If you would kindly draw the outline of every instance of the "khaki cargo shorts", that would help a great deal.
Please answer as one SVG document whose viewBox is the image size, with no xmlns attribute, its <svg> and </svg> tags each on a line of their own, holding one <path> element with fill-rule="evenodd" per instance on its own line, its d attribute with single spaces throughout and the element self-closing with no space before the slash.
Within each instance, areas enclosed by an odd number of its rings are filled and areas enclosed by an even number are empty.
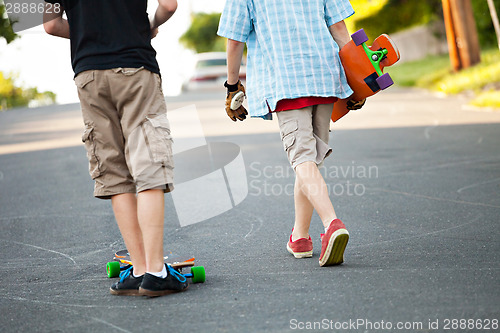
<svg viewBox="0 0 500 333">
<path fill-rule="evenodd" d="M 136 193 L 150 189 L 162 189 L 166 192 L 173 190 L 173 173 L 172 142 L 165 101 L 162 91 L 160 76 L 142 68 L 118 68 L 107 70 L 91 70 L 80 73 L 74 78 L 80 99 L 85 129 L 82 137 L 89 161 L 89 172 L 95 183 L 94 195 L 99 198 L 108 199 L 117 194 L 128 193 Z"/>
<path fill-rule="evenodd" d="M 282 111 L 276 112 L 280 129 L 281 138 L 290 163 L 294 170 L 298 164 L 310 161 L 314 162 L 319 165 L 331 154 L 332 150 L 328 145 L 329 137 L 330 118 L 333 110 L 333 104 L 320 104 L 299 109 Z"/>
</svg>

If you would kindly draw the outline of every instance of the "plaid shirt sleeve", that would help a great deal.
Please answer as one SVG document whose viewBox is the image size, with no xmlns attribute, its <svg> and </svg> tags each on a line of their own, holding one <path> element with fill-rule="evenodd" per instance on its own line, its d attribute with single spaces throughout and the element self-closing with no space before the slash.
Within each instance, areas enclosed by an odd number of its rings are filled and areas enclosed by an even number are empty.
<svg viewBox="0 0 500 333">
<path fill-rule="evenodd" d="M 242 42 L 246 42 L 250 33 L 252 30 L 252 23 L 246 0 L 227 0 L 223 11 L 221 17 L 217 34 L 220 36 Z"/>
<path fill-rule="evenodd" d="M 349 17 L 354 14 L 354 10 L 352 6 L 348 0 L 325 0 L 325 20 L 328 27 L 343 20 Z"/>
</svg>

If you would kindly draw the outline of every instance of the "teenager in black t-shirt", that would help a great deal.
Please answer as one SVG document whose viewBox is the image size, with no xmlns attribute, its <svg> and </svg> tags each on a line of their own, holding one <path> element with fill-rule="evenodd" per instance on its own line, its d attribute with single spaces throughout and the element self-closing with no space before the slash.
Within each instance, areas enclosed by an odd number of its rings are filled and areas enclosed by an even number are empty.
<svg viewBox="0 0 500 333">
<path fill-rule="evenodd" d="M 72 64 L 81 104 L 85 129 L 82 139 L 86 146 L 90 174 L 95 183 L 94 195 L 99 198 L 110 199 L 118 225 L 134 266 L 121 274 L 121 280 L 111 286 L 110 293 L 118 295 L 139 295 L 158 296 L 174 291 L 184 291 L 187 287 L 186 278 L 163 262 L 164 193 L 173 189 L 173 175 L 172 142 L 155 51 L 151 45 L 151 40 L 158 32 L 158 27 L 173 15 L 177 7 L 177 0 L 158 0 L 159 5 L 152 20 L 147 19 L 147 0 L 45 0 L 44 27 L 48 34 L 70 39 Z M 67 20 L 62 17 L 66 11 Z"/>
</svg>

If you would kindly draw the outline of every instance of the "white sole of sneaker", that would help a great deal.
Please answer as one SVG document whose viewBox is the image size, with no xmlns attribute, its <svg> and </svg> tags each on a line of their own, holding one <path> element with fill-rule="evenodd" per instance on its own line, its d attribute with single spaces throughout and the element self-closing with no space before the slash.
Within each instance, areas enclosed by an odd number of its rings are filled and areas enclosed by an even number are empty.
<svg viewBox="0 0 500 333">
<path fill-rule="evenodd" d="M 293 251 L 289 246 L 287 243 L 287 248 L 288 252 L 292 254 L 295 258 L 307 258 L 312 257 L 313 251 L 301 252 L 293 252 Z"/>
<path fill-rule="evenodd" d="M 115 290 L 111 288 L 110 289 L 110 294 L 114 295 L 123 296 L 140 296 L 138 288 L 137 290 L 129 290 L 131 289 L 125 290 Z"/>
<path fill-rule="evenodd" d="M 338 265 L 343 263 L 344 259 L 343 255 L 349 239 L 349 232 L 345 229 L 339 229 L 332 234 L 330 238 L 324 255 L 319 261 L 319 266 L 325 266 Z"/>
</svg>

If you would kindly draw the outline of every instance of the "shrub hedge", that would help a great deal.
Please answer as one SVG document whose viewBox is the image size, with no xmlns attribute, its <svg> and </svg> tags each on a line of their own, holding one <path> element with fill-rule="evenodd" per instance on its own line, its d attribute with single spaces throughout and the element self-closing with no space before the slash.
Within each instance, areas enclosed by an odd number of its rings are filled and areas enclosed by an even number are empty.
<svg viewBox="0 0 500 333">
<path fill-rule="evenodd" d="M 352 17 L 353 22 L 352 25 L 355 30 L 363 28 L 371 39 L 383 33 L 392 33 L 406 29 L 415 26 L 427 24 L 439 20 L 443 20 L 442 4 L 442 0 L 350 0 L 357 14 Z M 479 40 L 482 47 L 488 47 L 496 44 L 496 37 L 488 5 L 486 0 L 471 0 L 472 5 L 478 31 Z M 498 14 L 500 14 L 500 0 L 493 0 Z"/>
</svg>

